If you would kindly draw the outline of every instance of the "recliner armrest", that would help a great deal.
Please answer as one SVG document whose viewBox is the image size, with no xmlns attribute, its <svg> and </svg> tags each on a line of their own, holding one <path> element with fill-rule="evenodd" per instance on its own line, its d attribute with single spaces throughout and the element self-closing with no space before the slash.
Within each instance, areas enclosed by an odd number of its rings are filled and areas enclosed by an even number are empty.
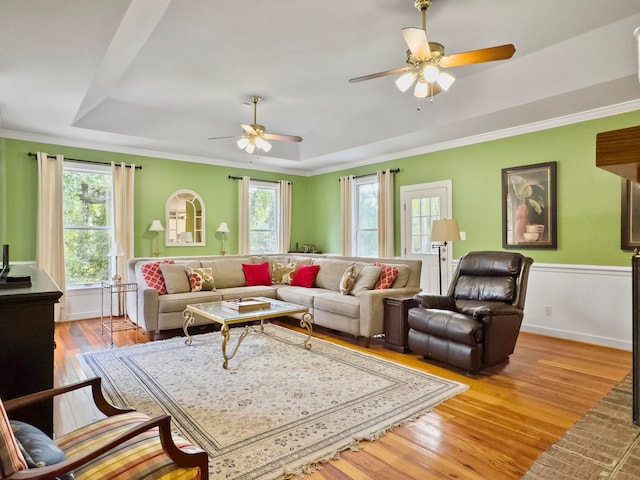
<svg viewBox="0 0 640 480">
<path fill-rule="evenodd" d="M 456 304 L 454 298 L 449 296 L 429 294 L 427 293 L 420 294 L 416 294 L 414 298 L 419 304 L 421 306 L 425 308 L 429 308 L 447 310 L 457 311 Z"/>
<path fill-rule="evenodd" d="M 518 308 L 508 304 L 493 304 L 489 305 L 485 305 L 477 307 L 472 313 L 472 316 L 475 318 L 480 319 L 484 317 L 488 317 L 502 315 L 508 315 L 512 314 L 517 315 L 522 311 Z"/>
</svg>

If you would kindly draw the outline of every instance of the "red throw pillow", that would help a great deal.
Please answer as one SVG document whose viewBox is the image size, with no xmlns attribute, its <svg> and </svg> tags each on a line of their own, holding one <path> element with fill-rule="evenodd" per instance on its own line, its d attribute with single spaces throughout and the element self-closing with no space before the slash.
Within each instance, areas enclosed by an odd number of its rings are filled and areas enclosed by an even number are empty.
<svg viewBox="0 0 640 480">
<path fill-rule="evenodd" d="M 379 278 L 374 287 L 374 290 L 383 289 L 389 289 L 397 277 L 399 272 L 398 268 L 392 265 L 385 264 L 379 263 L 374 263 L 374 266 L 377 266 L 381 268 L 381 273 Z"/>
<path fill-rule="evenodd" d="M 143 264 L 140 270 L 145 281 L 148 286 L 157 290 L 159 295 L 163 295 L 167 293 L 166 287 L 163 275 L 160 269 L 160 264 L 175 264 L 174 260 L 164 260 L 166 261 L 151 262 Z"/>
<path fill-rule="evenodd" d="M 309 288 L 313 286 L 316 277 L 320 269 L 320 265 L 299 265 L 297 269 L 293 279 L 291 283 L 292 286 L 299 286 Z"/>
<path fill-rule="evenodd" d="M 246 286 L 271 285 L 272 283 L 268 261 L 261 264 L 242 264 L 245 277 L 245 282 Z"/>
</svg>

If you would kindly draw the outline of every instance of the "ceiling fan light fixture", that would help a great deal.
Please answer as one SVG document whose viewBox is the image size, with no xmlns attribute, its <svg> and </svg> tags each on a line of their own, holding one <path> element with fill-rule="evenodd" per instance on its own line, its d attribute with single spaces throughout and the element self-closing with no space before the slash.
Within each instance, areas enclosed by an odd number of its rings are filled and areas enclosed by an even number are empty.
<svg viewBox="0 0 640 480">
<path fill-rule="evenodd" d="M 248 146 L 250 142 L 248 138 L 246 137 L 242 137 L 238 139 L 237 144 L 238 147 L 243 150 Z"/>
<path fill-rule="evenodd" d="M 245 151 L 250 154 L 254 153 L 255 149 L 255 145 L 252 143 L 250 143 L 246 146 Z"/>
<path fill-rule="evenodd" d="M 436 82 L 441 73 L 437 66 L 432 64 L 427 64 L 424 68 L 422 72 L 422 77 L 423 75 L 424 80 L 430 83 Z"/>
<path fill-rule="evenodd" d="M 428 85 L 424 80 L 420 79 L 419 79 L 415 86 L 414 92 L 414 96 L 418 98 L 426 98 L 428 94 L 429 90 Z"/>
<path fill-rule="evenodd" d="M 455 77 L 454 77 L 450 74 L 446 72 L 441 72 L 437 79 L 437 83 L 440 87 L 442 90 L 447 91 L 455 81 Z"/>
<path fill-rule="evenodd" d="M 267 152 L 272 148 L 272 145 L 261 137 L 257 137 L 255 143 L 257 148 Z"/>
<path fill-rule="evenodd" d="M 412 86 L 416 78 L 414 72 L 406 72 L 398 78 L 395 82 L 396 85 L 399 90 L 404 93 Z"/>
</svg>

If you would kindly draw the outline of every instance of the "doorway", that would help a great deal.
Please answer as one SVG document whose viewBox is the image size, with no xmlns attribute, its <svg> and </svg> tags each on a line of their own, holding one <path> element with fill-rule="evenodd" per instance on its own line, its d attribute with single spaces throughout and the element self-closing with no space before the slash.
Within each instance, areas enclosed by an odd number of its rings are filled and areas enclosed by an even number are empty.
<svg viewBox="0 0 640 480">
<path fill-rule="evenodd" d="M 449 180 L 400 187 L 401 203 L 401 250 L 403 257 L 422 260 L 421 288 L 424 293 L 439 293 L 441 284 L 442 292 L 446 293 L 451 278 L 452 248 L 444 247 L 441 252 L 441 278 L 439 278 L 439 254 L 431 239 L 431 225 L 434 220 L 452 218 L 452 182 Z"/>
</svg>

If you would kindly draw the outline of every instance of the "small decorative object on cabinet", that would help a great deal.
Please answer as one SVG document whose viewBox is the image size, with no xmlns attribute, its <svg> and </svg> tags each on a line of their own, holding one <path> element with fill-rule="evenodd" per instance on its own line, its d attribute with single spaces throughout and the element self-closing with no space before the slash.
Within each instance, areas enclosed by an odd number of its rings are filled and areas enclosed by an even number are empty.
<svg viewBox="0 0 640 480">
<path fill-rule="evenodd" d="M 385 336 L 384 347 L 391 350 L 402 353 L 409 353 L 408 343 L 407 339 L 409 330 L 407 320 L 408 310 L 417 306 L 417 301 L 412 297 L 387 297 L 383 299 L 384 307 L 384 324 Z"/>
<path fill-rule="evenodd" d="M 126 295 L 134 295 L 136 312 L 138 309 L 138 286 L 136 282 L 129 283 L 113 281 L 102 281 L 101 304 L 101 313 L 102 335 L 105 329 L 110 332 L 110 345 L 113 346 L 113 333 L 117 331 L 130 330 L 136 329 L 136 344 L 138 340 L 138 328 L 137 321 L 132 323 L 127 311 L 127 306 Z M 116 303 L 118 310 L 118 316 L 114 316 L 114 293 Z M 105 313 L 105 295 L 108 303 L 108 317 Z"/>
</svg>

